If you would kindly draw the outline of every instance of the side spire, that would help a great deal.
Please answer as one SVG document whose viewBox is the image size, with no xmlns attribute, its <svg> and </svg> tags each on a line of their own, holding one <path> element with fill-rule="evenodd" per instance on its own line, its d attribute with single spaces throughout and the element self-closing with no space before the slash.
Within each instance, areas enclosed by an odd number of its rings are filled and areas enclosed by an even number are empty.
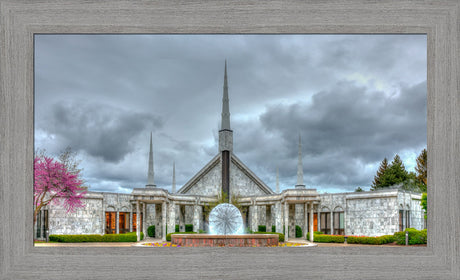
<svg viewBox="0 0 460 280">
<path fill-rule="evenodd" d="M 172 187 L 172 193 L 175 193 L 176 191 L 176 186 L 175 171 L 175 163 L 173 160 L 173 172 Z"/>
<path fill-rule="evenodd" d="M 157 186 L 154 183 L 154 169 L 153 152 L 152 137 L 152 133 L 151 131 L 150 140 L 150 145 L 149 156 L 148 175 L 148 181 L 146 187 L 149 188 L 153 188 Z"/>
<path fill-rule="evenodd" d="M 222 103 L 223 101 L 222 108 L 222 115 L 221 126 L 221 130 L 230 130 L 230 121 L 229 102 L 228 91 L 227 70 L 227 63 L 225 59 L 224 79 L 223 92 L 223 96 Z"/>
<path fill-rule="evenodd" d="M 298 157 L 297 176 L 297 183 L 295 187 L 298 188 L 305 188 L 305 186 L 303 182 L 303 169 L 302 158 L 302 154 L 301 137 L 299 132 L 299 136 Z"/>
</svg>

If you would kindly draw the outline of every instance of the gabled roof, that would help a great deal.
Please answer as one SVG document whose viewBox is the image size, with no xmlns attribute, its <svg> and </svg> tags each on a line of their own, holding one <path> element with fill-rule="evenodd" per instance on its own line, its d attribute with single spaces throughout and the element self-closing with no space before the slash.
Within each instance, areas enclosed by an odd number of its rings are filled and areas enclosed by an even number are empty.
<svg viewBox="0 0 460 280">
<path fill-rule="evenodd" d="M 234 154 L 232 152 L 232 156 L 231 158 L 233 163 L 242 170 L 242 172 L 250 178 L 261 190 L 267 194 L 274 194 L 274 191 L 269 187 L 258 177 Z"/>
<path fill-rule="evenodd" d="M 217 165 L 219 164 L 221 159 L 220 154 L 218 154 L 212 159 L 177 192 L 179 194 L 185 194 L 202 178 Z M 232 164 L 234 164 L 247 176 L 266 194 L 274 194 L 273 190 L 269 187 L 258 177 L 235 155 L 232 152 L 231 157 Z"/>
<path fill-rule="evenodd" d="M 220 162 L 220 154 L 217 154 L 214 158 L 209 161 L 203 168 L 186 183 L 182 188 L 177 191 L 177 193 L 182 194 L 184 194 L 194 186 L 196 182 L 197 182 L 204 176 Z"/>
</svg>

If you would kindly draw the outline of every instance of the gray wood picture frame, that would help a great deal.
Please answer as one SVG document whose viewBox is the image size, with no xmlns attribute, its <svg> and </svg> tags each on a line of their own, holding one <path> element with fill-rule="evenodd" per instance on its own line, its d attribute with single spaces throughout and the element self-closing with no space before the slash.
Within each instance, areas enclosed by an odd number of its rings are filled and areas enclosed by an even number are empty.
<svg viewBox="0 0 460 280">
<path fill-rule="evenodd" d="M 0 185 L 0 279 L 277 279 L 312 278 L 321 279 L 460 279 L 460 138 L 459 19 L 460 5 L 458 1 L 328 1 L 324 3 L 307 1 L 151 1 L 17 1 L 0 0 L 1 51 L 0 60 Z M 33 246 L 32 220 L 34 130 L 33 57 L 33 38 L 36 33 L 403 33 L 427 33 L 428 65 L 427 130 L 428 140 L 428 246 L 420 248 L 355 247 L 279 248 L 177 248 L 173 249 L 151 248 L 37 248 Z"/>
</svg>

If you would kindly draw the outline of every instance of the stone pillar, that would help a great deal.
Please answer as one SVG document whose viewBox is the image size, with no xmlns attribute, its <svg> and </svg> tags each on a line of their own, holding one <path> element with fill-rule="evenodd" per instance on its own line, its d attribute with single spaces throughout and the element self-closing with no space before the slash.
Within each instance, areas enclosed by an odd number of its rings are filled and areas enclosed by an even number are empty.
<svg viewBox="0 0 460 280">
<path fill-rule="evenodd" d="M 140 240 L 140 214 L 139 216 L 140 212 L 139 205 L 139 200 L 136 200 L 136 233 L 138 243 Z"/>
<path fill-rule="evenodd" d="M 130 226 L 129 231 L 132 232 L 133 232 L 133 211 L 132 207 L 133 208 L 131 204 L 130 214 L 129 221 Z"/>
<path fill-rule="evenodd" d="M 333 222 L 334 218 L 333 216 L 333 212 L 331 209 L 330 214 L 330 230 L 331 230 L 330 234 L 332 235 L 334 234 L 334 230 L 333 225 L 334 225 Z"/>
<path fill-rule="evenodd" d="M 271 205 L 266 205 L 266 213 L 265 217 L 266 221 L 266 231 L 268 232 L 272 232 L 271 228 L 272 226 L 272 216 Z"/>
<path fill-rule="evenodd" d="M 274 211 L 273 212 L 275 215 L 275 228 L 276 232 L 281 233 L 283 232 L 282 227 L 283 229 L 283 215 L 283 211 L 281 207 L 281 203 L 279 202 L 278 201 L 274 207 Z"/>
<path fill-rule="evenodd" d="M 306 236 L 309 228 L 308 221 L 308 203 L 305 203 L 304 206 L 304 223 L 303 236 L 307 237 Z"/>
<path fill-rule="evenodd" d="M 310 242 L 313 242 L 314 226 L 314 216 L 313 201 L 310 205 L 310 222 L 309 226 L 310 238 L 309 237 Z"/>
<path fill-rule="evenodd" d="M 144 235 L 144 239 L 147 235 L 147 231 L 146 224 L 145 220 L 146 222 L 146 204 L 144 201 L 143 205 L 142 216 L 142 231 Z"/>
<path fill-rule="evenodd" d="M 317 228 L 318 226 L 317 230 L 320 231 L 321 231 L 321 209 L 320 204 L 318 204 L 317 209 Z"/>
<path fill-rule="evenodd" d="M 163 202 L 162 205 L 162 240 L 165 241 L 166 241 L 166 234 L 167 236 L 166 229 L 166 218 L 167 220 L 166 211 L 166 202 Z"/>
<path fill-rule="evenodd" d="M 202 211 L 201 206 L 196 203 L 194 206 L 193 211 L 194 209 L 193 218 L 193 231 L 195 232 L 199 232 L 201 220 L 201 213 Z"/>
<path fill-rule="evenodd" d="M 176 206 L 174 202 L 175 201 L 170 201 L 168 209 L 168 213 L 169 213 L 168 217 L 167 221 L 168 220 L 167 234 L 176 232 L 175 231 L 175 229 L 176 215 L 175 210 Z"/>
<path fill-rule="evenodd" d="M 284 204 L 284 223 L 285 241 L 288 241 L 289 235 L 289 226 L 288 228 L 289 222 L 289 205 L 286 201 Z"/>
<path fill-rule="evenodd" d="M 117 209 L 116 216 L 116 234 L 119 234 L 119 212 Z"/>
<path fill-rule="evenodd" d="M 252 222 L 252 231 L 258 231 L 258 222 L 259 224 L 258 217 L 258 206 L 254 203 L 256 202 L 254 202 L 252 214 L 253 217 Z"/>
<path fill-rule="evenodd" d="M 184 232 L 185 230 L 185 223 L 186 211 L 186 207 L 183 205 L 179 205 L 179 230 L 180 232 Z M 183 210 L 185 211 L 182 211 Z"/>
</svg>

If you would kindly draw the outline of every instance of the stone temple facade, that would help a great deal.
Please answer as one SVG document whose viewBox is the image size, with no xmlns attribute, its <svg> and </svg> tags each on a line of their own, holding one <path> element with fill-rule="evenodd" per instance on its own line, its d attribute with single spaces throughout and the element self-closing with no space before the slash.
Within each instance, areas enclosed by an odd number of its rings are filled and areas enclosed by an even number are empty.
<svg viewBox="0 0 460 280">
<path fill-rule="evenodd" d="M 155 237 L 165 239 L 167 233 L 175 232 L 177 224 L 181 232 L 185 231 L 185 225 L 193 225 L 193 231 L 207 230 L 207 204 L 214 202 L 222 191 L 232 196 L 237 195 L 241 205 L 244 227 L 256 232 L 259 225 L 265 225 L 267 230 L 285 233 L 287 239 L 295 237 L 295 226 L 301 226 L 303 238 L 307 232 L 320 231 L 331 234 L 378 236 L 393 233 L 409 227 L 420 229 L 425 227 L 423 210 L 420 205 L 421 194 L 392 189 L 380 191 L 320 194 L 314 189 L 307 189 L 303 183 L 303 174 L 300 135 L 299 140 L 297 175 L 297 184 L 291 189 L 279 191 L 278 179 L 275 191 L 269 187 L 236 156 L 233 150 L 233 132 L 230 127 L 230 119 L 227 74 L 227 68 L 225 64 L 221 131 L 219 131 L 219 152 L 203 168 L 176 192 L 174 174 L 172 192 L 156 186 L 154 182 L 154 167 L 151 135 L 147 186 L 140 188 L 134 188 L 131 194 L 96 192 L 89 191 L 84 198 L 85 207 L 70 214 L 58 203 L 49 206 L 40 212 L 35 227 L 35 239 L 44 238 L 46 230 L 50 234 L 91 234 L 122 233 L 136 231 L 139 239 L 141 230 L 147 237 L 147 228 L 155 224 Z"/>
</svg>

